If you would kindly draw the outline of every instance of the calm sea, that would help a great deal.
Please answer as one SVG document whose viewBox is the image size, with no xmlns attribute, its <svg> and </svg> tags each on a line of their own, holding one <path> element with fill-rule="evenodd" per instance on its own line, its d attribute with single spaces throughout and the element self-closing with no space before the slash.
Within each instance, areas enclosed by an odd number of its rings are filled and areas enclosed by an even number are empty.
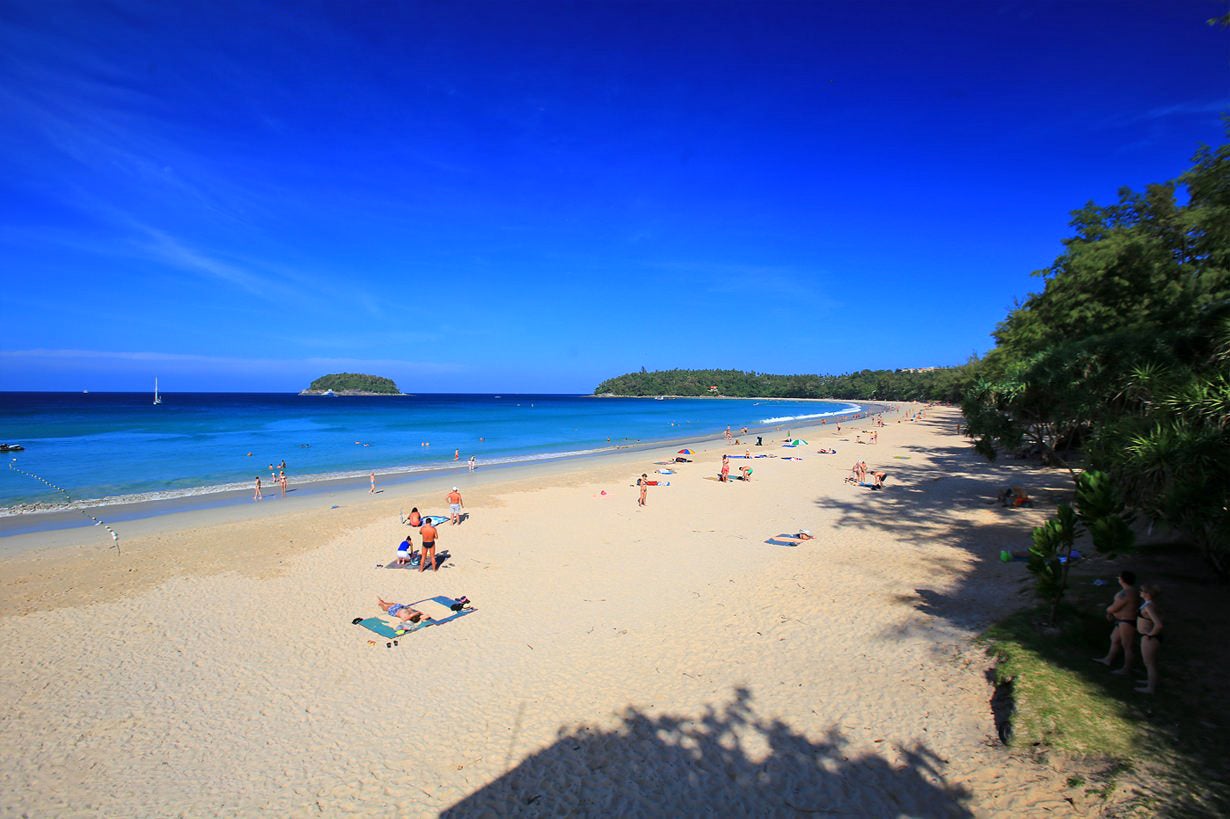
<svg viewBox="0 0 1230 819">
<path fill-rule="evenodd" d="M 422 395 L 399 397 L 328 397 L 279 394 L 164 394 L 158 407 L 147 393 L 0 392 L 0 443 L 22 444 L 26 451 L 4 455 L 8 469 L 0 470 L 0 514 L 65 502 L 65 496 L 25 473 L 33 473 L 64 489 L 75 502 L 122 498 L 126 501 L 187 496 L 250 486 L 255 475 L 268 482 L 269 466 L 287 462 L 287 473 L 296 482 L 365 476 L 371 470 L 382 473 L 461 469 L 472 454 L 480 467 L 593 453 L 620 445 L 711 437 L 730 427 L 764 428 L 860 410 L 845 402 L 727 400 L 723 398 L 599 398 L 563 395 Z"/>
<path fill-rule="evenodd" d="M 155 406 L 149 393 L 22 393 L 0 393 L 0 442 L 24 445 L 25 452 L 4 454 L 6 463 L 39 476 L 64 489 L 74 501 L 118 498 L 137 500 L 184 496 L 250 486 L 256 474 L 269 481 L 269 465 L 284 462 L 293 481 L 367 475 L 368 471 L 406 473 L 455 468 L 454 451 L 459 450 L 462 469 L 469 456 L 476 456 L 479 467 L 584 454 L 638 442 L 696 439 L 720 434 L 727 427 L 771 427 L 859 410 L 856 405 L 838 402 L 761 401 L 746 399 L 604 399 L 565 395 L 432 394 L 401 397 L 309 397 L 290 394 L 163 394 L 163 404 Z M 0 513 L 65 501 L 63 494 L 13 468 L 0 471 Z"/>
</svg>

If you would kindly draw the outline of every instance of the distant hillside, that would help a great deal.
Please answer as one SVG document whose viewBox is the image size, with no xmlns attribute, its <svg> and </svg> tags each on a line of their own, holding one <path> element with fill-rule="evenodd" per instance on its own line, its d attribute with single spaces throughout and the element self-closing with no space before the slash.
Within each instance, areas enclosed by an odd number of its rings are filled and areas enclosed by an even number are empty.
<svg viewBox="0 0 1230 819">
<path fill-rule="evenodd" d="M 366 374 L 346 373 L 334 373 L 317 378 L 299 395 L 321 395 L 331 390 L 338 395 L 402 395 L 395 382 L 388 378 Z"/>
<path fill-rule="evenodd" d="M 968 368 L 964 366 L 907 370 L 866 370 L 840 375 L 779 375 L 731 370 L 676 370 L 630 373 L 606 380 L 595 389 L 595 393 L 625 396 L 704 396 L 800 398 L 917 401 L 959 401 L 968 376 Z"/>
</svg>

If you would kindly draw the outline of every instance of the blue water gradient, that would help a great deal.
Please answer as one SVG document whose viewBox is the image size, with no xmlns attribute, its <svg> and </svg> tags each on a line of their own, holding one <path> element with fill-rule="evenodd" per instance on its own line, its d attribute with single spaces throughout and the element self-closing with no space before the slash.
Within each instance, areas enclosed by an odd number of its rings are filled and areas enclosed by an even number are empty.
<svg viewBox="0 0 1230 819">
<path fill-rule="evenodd" d="M 285 459 L 292 482 L 380 472 L 409 472 L 454 468 L 454 450 L 460 450 L 461 465 L 472 454 L 482 466 L 586 453 L 639 442 L 718 436 L 727 427 L 774 427 L 859 410 L 856 405 L 838 402 L 731 399 L 653 399 L 550 395 L 433 394 L 398 397 L 312 397 L 289 394 L 169 393 L 157 407 L 145 393 L 8 393 L 0 393 L 0 442 L 24 444 L 26 451 L 3 456 L 25 471 L 38 474 L 67 491 L 77 501 L 122 497 L 134 500 L 189 495 L 251 485 L 256 474 L 269 480 L 269 466 Z M 23 474 L 7 468 L 0 471 L 0 507 L 15 508 L 64 502 L 63 496 Z"/>
</svg>

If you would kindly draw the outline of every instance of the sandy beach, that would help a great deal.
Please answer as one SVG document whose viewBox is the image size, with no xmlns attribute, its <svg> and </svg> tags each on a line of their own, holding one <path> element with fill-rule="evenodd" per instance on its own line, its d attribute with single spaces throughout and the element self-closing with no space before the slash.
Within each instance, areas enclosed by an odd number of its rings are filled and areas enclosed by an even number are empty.
<svg viewBox="0 0 1230 819">
<path fill-rule="evenodd" d="M 885 415 L 877 444 L 864 444 L 872 420 L 791 430 L 810 445 L 791 450 L 766 437 L 750 483 L 715 481 L 721 454 L 749 450 L 707 441 L 638 507 L 635 479 L 674 456 L 674 448 L 618 454 L 491 477 L 482 474 L 367 493 L 366 487 L 233 519 L 208 513 L 133 527 L 117 555 L 96 529 L 83 529 L 0 560 L 5 603 L 0 621 L 0 725 L 5 741 L 0 773 L 3 815 L 333 814 L 394 815 L 801 815 L 951 816 L 1081 811 L 1065 799 L 1065 774 L 1010 755 L 995 739 L 985 655 L 972 638 L 994 619 L 1027 603 L 1024 565 L 999 563 L 1000 549 L 1023 548 L 1067 478 L 1017 462 L 986 463 L 958 433 L 955 410 L 931 407 L 917 423 L 898 411 Z M 461 526 L 440 526 L 441 570 L 435 573 L 382 568 L 405 533 L 399 511 L 446 512 L 445 494 L 456 479 L 470 516 Z M 462 617 L 403 636 L 395 648 L 351 620 L 377 615 L 376 597 L 408 603 L 465 594 L 475 609 Z M 856 458 L 890 475 L 878 492 L 842 482 Z M 1041 501 L 1035 509 L 1006 509 L 990 502 L 1009 483 L 1023 485 Z M 817 539 L 788 547 L 764 542 L 806 527 Z"/>
</svg>

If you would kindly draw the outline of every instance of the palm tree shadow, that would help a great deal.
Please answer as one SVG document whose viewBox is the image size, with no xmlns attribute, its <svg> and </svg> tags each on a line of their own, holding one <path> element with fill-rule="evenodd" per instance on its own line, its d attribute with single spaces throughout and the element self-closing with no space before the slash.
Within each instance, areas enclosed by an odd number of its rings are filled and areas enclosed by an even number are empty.
<svg viewBox="0 0 1230 819">
<path fill-rule="evenodd" d="M 944 761 L 923 745 L 897 748 L 896 764 L 874 754 L 851 755 L 846 738 L 834 727 L 821 741 L 813 741 L 779 720 L 761 718 L 753 711 L 750 691 L 738 687 L 731 700 L 719 708 L 707 708 L 699 718 L 649 714 L 629 706 L 619 726 L 609 730 L 585 726 L 561 732 L 553 745 L 528 757 L 514 769 L 442 812 L 443 817 L 571 815 L 723 815 L 792 816 L 798 814 L 972 816 L 965 804 L 971 795 L 963 787 L 946 784 L 941 773 Z"/>
</svg>

